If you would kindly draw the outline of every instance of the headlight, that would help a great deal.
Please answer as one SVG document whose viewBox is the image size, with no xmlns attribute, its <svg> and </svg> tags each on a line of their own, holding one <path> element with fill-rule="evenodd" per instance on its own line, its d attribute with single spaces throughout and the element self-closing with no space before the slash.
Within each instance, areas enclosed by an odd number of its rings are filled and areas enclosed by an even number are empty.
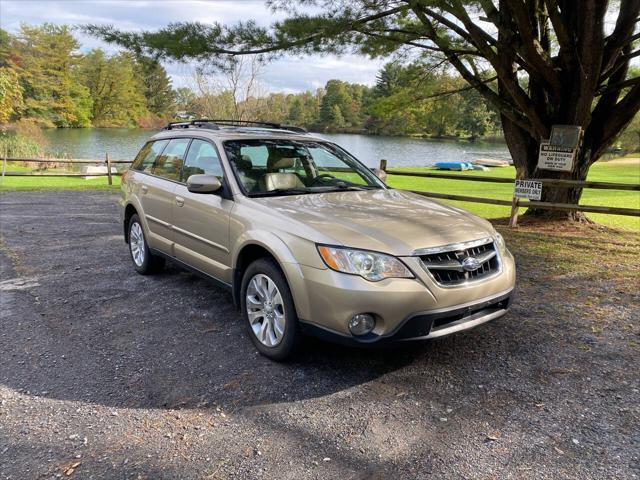
<svg viewBox="0 0 640 480">
<path fill-rule="evenodd" d="M 499 250 L 502 251 L 504 251 L 506 247 L 506 245 L 503 237 L 500 233 L 496 232 L 495 231 L 495 235 L 496 245 L 497 245 Z"/>
<path fill-rule="evenodd" d="M 323 260 L 328 267 L 336 271 L 349 274 L 358 275 L 370 281 L 378 281 L 388 278 L 414 278 L 412 272 L 398 259 L 392 256 L 385 254 L 339 247 L 327 246 L 322 246 L 318 245 L 318 250 Z"/>
</svg>

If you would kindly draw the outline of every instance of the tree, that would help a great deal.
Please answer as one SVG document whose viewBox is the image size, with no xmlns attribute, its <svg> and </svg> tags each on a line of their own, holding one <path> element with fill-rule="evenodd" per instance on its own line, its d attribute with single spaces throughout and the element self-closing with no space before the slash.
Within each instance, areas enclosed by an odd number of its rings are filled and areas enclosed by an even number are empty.
<svg viewBox="0 0 640 480">
<path fill-rule="evenodd" d="M 92 102 L 87 88 L 81 84 L 78 70 L 81 57 L 76 53 L 79 45 L 67 26 L 45 24 L 39 27 L 21 26 L 20 33 L 13 43 L 13 53 L 16 57 L 16 68 L 23 90 L 24 105 L 23 114 L 27 117 L 43 119 L 46 123 L 60 127 L 83 127 L 90 126 L 90 119 Z"/>
<path fill-rule="evenodd" d="M 256 118 L 257 110 L 261 107 L 259 99 L 261 87 L 259 81 L 262 63 L 260 58 L 256 56 L 240 56 L 242 57 L 226 58 L 222 61 L 203 65 L 197 69 L 194 78 L 198 90 L 205 101 L 205 112 L 209 118 L 218 118 L 240 120 L 251 120 Z"/>
<path fill-rule="evenodd" d="M 148 111 L 161 118 L 167 118 L 172 117 L 175 106 L 175 93 L 172 88 L 171 80 L 162 64 L 157 59 L 138 54 L 135 61 L 136 73 L 140 82 L 143 95 L 146 99 L 146 107 Z"/>
<path fill-rule="evenodd" d="M 92 112 L 92 122 L 94 126 L 112 127 L 125 126 L 134 126 L 138 120 L 147 113 L 146 100 L 136 76 L 136 67 L 134 59 L 130 54 L 122 53 L 109 57 L 100 49 L 96 49 L 83 56 L 81 70 L 84 85 L 88 88 L 93 101 Z"/>
<path fill-rule="evenodd" d="M 320 109 L 320 121 L 323 126 L 330 129 L 349 127 L 358 127 L 361 125 L 363 118 L 361 106 L 367 87 L 338 80 L 329 80 L 325 87 L 325 93 L 321 100 Z"/>
<path fill-rule="evenodd" d="M 307 128 L 318 122 L 319 110 L 319 105 L 317 97 L 311 92 L 307 91 L 292 97 L 287 117 L 287 123 L 289 124 L 302 126 Z"/>
<path fill-rule="evenodd" d="M 15 116 L 23 104 L 22 88 L 20 85 L 18 75 L 15 70 L 9 67 L 0 67 L 0 124 L 6 123 L 14 116 Z"/>
<path fill-rule="evenodd" d="M 325 0 L 309 1 L 271 0 L 270 5 L 285 12 L 288 17 L 268 27 L 261 27 L 252 21 L 232 26 L 177 23 L 155 32 L 122 32 L 110 27 L 91 26 L 86 29 L 110 42 L 177 60 L 218 59 L 229 55 L 258 54 L 275 56 L 283 52 L 306 53 L 315 52 L 336 53 L 355 50 L 371 56 L 387 56 L 396 52 L 415 51 L 424 58 L 438 58 L 450 65 L 500 113 L 507 143 L 520 178 L 552 177 L 584 180 L 588 171 L 640 109 L 640 76 L 627 77 L 629 61 L 639 55 L 637 28 L 640 0 L 621 0 L 611 3 L 606 0 L 479 0 L 472 1 L 452 0 Z M 540 142 L 548 138 L 552 124 L 580 125 L 585 132 L 582 147 L 571 172 L 556 173 L 537 170 L 537 155 Z M 542 201 L 578 203 L 582 189 L 544 188 Z M 296 3 L 303 6 L 312 3 L 320 13 L 309 13 L 294 7 Z M 610 32 L 605 32 L 605 17 L 615 22 Z M 529 214 L 564 215 L 560 213 L 531 210 Z M 631 87 L 625 95 L 621 93 L 625 87 Z"/>
<path fill-rule="evenodd" d="M 175 90 L 176 100 L 176 108 L 181 111 L 189 113 L 194 111 L 195 106 L 197 101 L 197 96 L 195 92 L 190 88 L 186 87 L 180 87 Z"/>
<path fill-rule="evenodd" d="M 487 133 L 496 132 L 500 129 L 500 121 L 498 113 L 487 104 L 477 90 L 470 89 L 456 94 L 456 97 L 460 98 L 461 106 L 461 111 L 456 123 L 457 128 L 473 138 L 486 135 Z"/>
</svg>

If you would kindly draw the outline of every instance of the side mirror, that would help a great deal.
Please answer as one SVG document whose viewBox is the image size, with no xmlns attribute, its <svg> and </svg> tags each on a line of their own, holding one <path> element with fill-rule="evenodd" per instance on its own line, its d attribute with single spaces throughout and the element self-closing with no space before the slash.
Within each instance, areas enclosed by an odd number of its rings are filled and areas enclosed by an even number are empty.
<svg viewBox="0 0 640 480">
<path fill-rule="evenodd" d="M 196 174 L 188 177 L 187 182 L 187 188 L 189 192 L 196 193 L 213 193 L 221 189 L 222 185 L 220 181 L 217 176 L 206 174 Z"/>
<path fill-rule="evenodd" d="M 375 175 L 381 180 L 386 183 L 387 175 L 386 171 L 377 168 L 373 168 L 372 170 Z"/>
</svg>

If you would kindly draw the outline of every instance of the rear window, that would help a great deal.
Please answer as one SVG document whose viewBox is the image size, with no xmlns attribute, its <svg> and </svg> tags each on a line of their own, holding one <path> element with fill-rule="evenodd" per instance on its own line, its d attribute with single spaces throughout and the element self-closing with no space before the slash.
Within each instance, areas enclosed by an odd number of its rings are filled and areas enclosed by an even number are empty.
<svg viewBox="0 0 640 480">
<path fill-rule="evenodd" d="M 151 173 L 154 162 L 157 157 L 163 150 L 168 143 L 168 140 L 158 140 L 160 141 L 149 142 L 141 149 L 133 163 L 131 168 L 134 170 Z"/>
<path fill-rule="evenodd" d="M 181 138 L 179 139 L 172 139 L 156 160 L 152 170 L 152 174 L 175 181 L 179 180 L 187 148 L 191 139 L 189 138 Z"/>
</svg>

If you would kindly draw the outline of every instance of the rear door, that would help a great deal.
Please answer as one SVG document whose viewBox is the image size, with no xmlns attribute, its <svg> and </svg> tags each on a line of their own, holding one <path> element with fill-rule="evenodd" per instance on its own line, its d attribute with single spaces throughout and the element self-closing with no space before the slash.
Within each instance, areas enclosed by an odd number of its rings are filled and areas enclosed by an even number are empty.
<svg viewBox="0 0 640 480">
<path fill-rule="evenodd" d="M 211 142 L 193 138 L 182 171 L 181 183 L 175 188 L 174 219 L 175 245 L 176 258 L 226 283 L 231 283 L 231 262 L 229 250 L 229 233 L 230 213 L 233 206 L 233 200 L 223 198 L 223 189 L 215 193 L 192 193 L 187 190 L 186 183 L 189 176 L 195 174 L 214 174 L 225 184 L 224 173 L 217 149 Z"/>
<path fill-rule="evenodd" d="M 167 181 L 154 177 L 154 169 L 156 163 L 169 143 L 169 140 L 157 140 L 146 144 L 138 155 L 132 167 L 133 174 L 132 179 L 132 192 L 138 199 L 142 208 L 142 219 L 147 229 L 147 241 L 150 247 L 170 254 L 173 241 L 173 234 L 170 224 L 170 218 L 172 211 L 172 205 L 167 203 L 163 189 L 169 188 L 173 189 L 172 185 L 167 186 Z"/>
<path fill-rule="evenodd" d="M 178 138 L 169 140 L 160 154 L 156 157 L 151 170 L 151 175 L 146 176 L 142 187 L 141 197 L 151 238 L 150 246 L 157 248 L 170 255 L 174 255 L 173 246 L 174 241 L 173 220 L 173 206 L 175 199 L 174 191 L 179 181 L 182 166 L 190 138 Z"/>
</svg>

